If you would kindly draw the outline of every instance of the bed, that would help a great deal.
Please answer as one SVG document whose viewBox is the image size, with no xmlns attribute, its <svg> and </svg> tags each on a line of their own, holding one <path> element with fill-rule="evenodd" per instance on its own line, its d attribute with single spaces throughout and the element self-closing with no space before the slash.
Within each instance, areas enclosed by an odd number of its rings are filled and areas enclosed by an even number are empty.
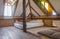
<svg viewBox="0 0 60 39">
<path fill-rule="evenodd" d="M 44 25 L 42 20 L 32 20 L 26 23 L 28 29 L 29 28 L 39 27 Z M 22 27 L 23 29 L 23 26 L 22 22 L 17 22 L 13 24 L 15 25 L 14 26 L 21 29 Z"/>
</svg>

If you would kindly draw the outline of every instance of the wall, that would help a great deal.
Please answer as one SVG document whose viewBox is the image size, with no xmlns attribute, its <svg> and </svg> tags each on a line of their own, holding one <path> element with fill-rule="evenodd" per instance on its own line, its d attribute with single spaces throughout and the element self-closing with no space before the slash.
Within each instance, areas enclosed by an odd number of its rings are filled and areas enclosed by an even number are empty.
<svg viewBox="0 0 60 39">
<path fill-rule="evenodd" d="M 19 1 L 15 14 L 15 16 L 21 16 L 21 15 L 23 12 L 23 3 L 22 2 L 24 1 L 20 0 Z M 37 11 L 39 15 L 45 15 L 38 7 L 32 0 L 30 0 L 31 4 L 32 7 Z M 28 16 L 30 12 L 29 5 L 26 9 L 26 16 Z M 38 16 L 33 10 L 32 9 L 32 13 L 37 16 Z M 28 2 L 28 0 L 26 0 L 26 5 Z"/>
<path fill-rule="evenodd" d="M 23 2 L 22 4 L 23 0 L 19 0 L 17 7 L 15 14 L 15 16 L 20 16 L 22 14 L 23 8 Z"/>
<path fill-rule="evenodd" d="M 49 0 L 52 5 L 56 11 L 60 14 L 60 0 Z M 59 28 L 60 24 L 60 20 L 53 20 L 53 26 L 58 26 Z"/>
<path fill-rule="evenodd" d="M 3 16 L 4 14 L 4 0 L 0 0 L 0 16 Z"/>
<path fill-rule="evenodd" d="M 55 26 L 60 27 L 60 20 L 53 20 L 53 26 Z"/>
<path fill-rule="evenodd" d="M 59 14 L 60 14 L 60 0 L 49 0 L 52 5 Z"/>
</svg>

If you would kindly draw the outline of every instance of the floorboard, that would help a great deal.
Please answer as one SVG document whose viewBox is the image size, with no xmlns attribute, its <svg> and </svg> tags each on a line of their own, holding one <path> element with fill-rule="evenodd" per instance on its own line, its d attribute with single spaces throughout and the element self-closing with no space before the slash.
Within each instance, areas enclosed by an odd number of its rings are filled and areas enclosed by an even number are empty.
<svg viewBox="0 0 60 39">
<path fill-rule="evenodd" d="M 47 29 L 55 29 L 55 27 L 37 27 L 39 28 L 35 28 L 27 29 L 28 32 L 34 35 L 39 37 L 40 36 L 41 39 L 52 39 L 48 37 L 43 35 L 39 35 L 38 33 L 37 32 Z"/>
<path fill-rule="evenodd" d="M 0 39 L 41 39 L 37 37 L 28 33 L 26 33 L 21 30 L 14 27 L 4 27 L 0 28 Z"/>
</svg>

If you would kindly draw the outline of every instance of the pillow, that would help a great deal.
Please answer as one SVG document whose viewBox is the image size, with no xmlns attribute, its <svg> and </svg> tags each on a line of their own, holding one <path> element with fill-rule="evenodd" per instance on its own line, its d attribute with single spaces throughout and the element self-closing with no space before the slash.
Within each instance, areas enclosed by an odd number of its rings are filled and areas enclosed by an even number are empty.
<svg viewBox="0 0 60 39">
<path fill-rule="evenodd" d="M 43 30 L 38 32 L 38 34 L 47 35 L 45 36 L 50 36 L 54 33 L 57 32 L 49 29 L 47 30 Z"/>
<path fill-rule="evenodd" d="M 57 32 L 53 34 L 52 33 L 52 37 L 54 37 L 56 39 L 60 39 L 60 32 Z"/>
</svg>

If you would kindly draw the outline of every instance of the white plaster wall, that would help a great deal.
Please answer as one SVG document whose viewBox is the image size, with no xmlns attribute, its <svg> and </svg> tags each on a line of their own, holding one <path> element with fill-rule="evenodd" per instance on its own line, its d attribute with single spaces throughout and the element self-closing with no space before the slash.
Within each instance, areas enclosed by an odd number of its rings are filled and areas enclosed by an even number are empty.
<svg viewBox="0 0 60 39">
<path fill-rule="evenodd" d="M 20 16 L 22 14 L 23 10 L 23 0 L 19 0 L 17 7 L 15 14 L 15 16 Z"/>
<path fill-rule="evenodd" d="M 4 0 L 0 0 L 0 16 L 3 16 L 4 14 Z"/>
<path fill-rule="evenodd" d="M 60 14 L 60 0 L 49 0 L 52 5 L 59 14 Z"/>
<path fill-rule="evenodd" d="M 28 5 L 26 9 L 26 16 L 28 16 L 30 12 L 29 5 Z"/>
<path fill-rule="evenodd" d="M 23 6 L 22 2 L 24 1 L 20 0 L 19 1 L 15 14 L 15 16 L 20 16 L 23 12 Z M 34 0 L 29 0 L 31 1 L 31 5 L 39 14 L 40 15 L 45 15 L 38 7 L 33 1 Z M 26 16 L 28 16 L 30 12 L 29 5 L 26 9 Z M 37 16 L 37 15 L 32 9 L 32 13 Z M 26 5 L 28 2 L 28 0 L 26 0 Z"/>
<path fill-rule="evenodd" d="M 15 16 L 20 16 L 23 12 L 23 0 L 19 0 L 17 8 L 15 14 Z M 26 9 L 26 15 L 27 17 L 30 12 L 29 7 L 29 6 L 27 6 Z M 26 6 L 28 2 L 28 1 L 29 0 L 26 0 Z"/>
<path fill-rule="evenodd" d="M 53 20 L 53 26 L 55 26 L 60 27 L 60 20 Z"/>
</svg>

